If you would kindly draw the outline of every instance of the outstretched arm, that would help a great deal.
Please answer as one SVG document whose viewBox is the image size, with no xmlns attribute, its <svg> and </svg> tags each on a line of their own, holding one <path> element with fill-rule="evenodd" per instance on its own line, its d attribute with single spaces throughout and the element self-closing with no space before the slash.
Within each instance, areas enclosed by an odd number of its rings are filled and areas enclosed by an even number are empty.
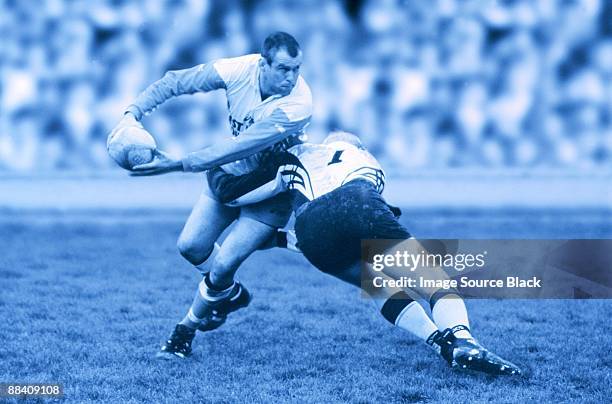
<svg viewBox="0 0 612 404">
<path fill-rule="evenodd" d="M 137 98 L 133 104 L 128 107 L 119 123 L 113 128 L 107 139 L 107 144 L 118 131 L 126 127 L 133 126 L 143 127 L 140 121 L 144 114 L 151 112 L 159 105 L 171 98 L 183 94 L 192 94 L 198 92 L 204 92 L 222 88 L 225 88 L 226 84 L 220 76 L 212 63 L 199 65 L 188 69 L 167 72 L 162 79 L 155 82 L 145 89 Z"/>
<path fill-rule="evenodd" d="M 205 92 L 225 88 L 225 83 L 212 63 L 202 64 L 188 69 L 172 71 L 168 71 L 161 79 L 148 86 L 136 99 L 128 108 L 126 112 L 132 113 L 137 120 L 141 119 L 143 115 L 152 111 L 158 106 L 171 98 L 184 94 L 192 94 L 198 92 Z"/>
<path fill-rule="evenodd" d="M 308 124 L 310 116 L 300 120 L 292 121 L 283 110 L 279 108 L 272 112 L 270 116 L 252 125 L 239 136 L 225 139 L 201 150 L 188 154 L 182 161 L 184 171 L 199 172 L 217 166 L 242 159 L 263 150 L 288 137 L 300 133 Z"/>
<path fill-rule="evenodd" d="M 153 162 L 134 167 L 131 175 L 138 176 L 156 175 L 174 171 L 200 172 L 230 162 L 236 161 L 256 153 L 288 137 L 300 133 L 309 123 L 310 117 L 296 121 L 291 121 L 280 107 L 268 117 L 255 123 L 239 136 L 225 139 L 203 149 L 189 154 L 184 159 L 174 159 L 165 154 L 158 154 Z"/>
</svg>

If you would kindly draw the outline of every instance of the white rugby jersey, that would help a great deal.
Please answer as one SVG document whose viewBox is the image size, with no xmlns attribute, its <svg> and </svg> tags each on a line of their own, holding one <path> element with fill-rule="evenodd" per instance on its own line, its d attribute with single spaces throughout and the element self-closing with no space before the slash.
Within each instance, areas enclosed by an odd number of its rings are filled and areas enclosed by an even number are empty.
<svg viewBox="0 0 612 404">
<path fill-rule="evenodd" d="M 383 191 L 385 183 L 385 173 L 376 159 L 367 151 L 345 142 L 336 142 L 328 144 L 318 144 L 304 143 L 291 148 L 287 151 L 298 158 L 293 161 L 280 166 L 276 179 L 256 189 L 229 203 L 229 205 L 238 206 L 254 203 L 268 198 L 285 190 L 297 190 L 309 200 L 313 200 L 334 190 L 352 180 L 361 179 L 371 182 L 379 193 Z"/>
<path fill-rule="evenodd" d="M 245 151 L 241 153 L 245 158 L 227 163 L 220 158 L 223 170 L 231 174 L 240 175 L 250 172 L 258 166 L 260 158 L 259 151 L 273 146 L 275 150 L 284 150 L 286 145 L 282 142 L 300 135 L 309 122 L 312 112 L 312 97 L 309 87 L 303 78 L 299 76 L 291 93 L 285 96 L 277 95 L 271 96 L 262 102 L 259 87 L 259 69 L 260 54 L 252 54 L 234 58 L 220 59 L 211 63 L 199 65 L 189 69 L 168 72 L 163 78 L 147 88 L 128 109 L 139 119 L 145 114 L 154 110 L 158 105 L 175 96 L 224 88 L 226 92 L 229 114 L 229 120 L 232 134 L 244 147 Z M 196 153 L 190 153 L 183 161 L 187 171 L 199 171 L 202 158 Z"/>
</svg>

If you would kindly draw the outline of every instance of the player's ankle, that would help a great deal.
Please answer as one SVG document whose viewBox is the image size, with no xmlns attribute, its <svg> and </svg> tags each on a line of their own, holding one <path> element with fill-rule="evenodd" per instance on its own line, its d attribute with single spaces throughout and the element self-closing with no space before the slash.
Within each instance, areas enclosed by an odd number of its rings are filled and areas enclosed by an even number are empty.
<svg viewBox="0 0 612 404">
<path fill-rule="evenodd" d="M 177 325 L 182 325 L 186 327 L 191 331 L 195 332 L 200 324 L 200 322 L 194 322 L 193 319 L 189 318 L 187 316 L 181 320 Z"/>
<path fill-rule="evenodd" d="M 235 285 L 235 281 L 231 278 L 226 278 L 215 276 L 214 273 L 209 273 L 205 276 L 204 281 L 207 287 L 213 291 L 218 292 L 225 292 L 230 290 Z"/>
</svg>

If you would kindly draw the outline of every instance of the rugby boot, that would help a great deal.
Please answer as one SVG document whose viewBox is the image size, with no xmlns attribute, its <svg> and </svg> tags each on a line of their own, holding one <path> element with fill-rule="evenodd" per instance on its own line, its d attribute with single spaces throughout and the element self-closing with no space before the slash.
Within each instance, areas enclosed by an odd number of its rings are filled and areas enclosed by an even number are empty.
<svg viewBox="0 0 612 404">
<path fill-rule="evenodd" d="M 215 330 L 224 324 L 229 314 L 242 308 L 246 308 L 250 304 L 252 297 L 249 291 L 239 282 L 235 282 L 232 292 L 228 298 L 220 301 L 216 304 L 211 313 L 199 326 L 197 330 L 204 332 Z"/>
<path fill-rule="evenodd" d="M 160 350 L 155 356 L 159 358 L 169 359 L 175 357 L 184 359 L 191 355 L 192 350 L 191 345 L 195 335 L 195 330 L 181 324 L 177 324 L 169 338 L 162 346 Z"/>
<path fill-rule="evenodd" d="M 463 370 L 471 370 L 496 375 L 521 375 L 522 371 L 518 366 L 500 357 L 489 351 L 481 345 L 473 338 L 456 338 L 451 329 L 446 329 L 434 337 L 434 343 L 439 345 L 441 355 L 451 367 Z"/>
</svg>

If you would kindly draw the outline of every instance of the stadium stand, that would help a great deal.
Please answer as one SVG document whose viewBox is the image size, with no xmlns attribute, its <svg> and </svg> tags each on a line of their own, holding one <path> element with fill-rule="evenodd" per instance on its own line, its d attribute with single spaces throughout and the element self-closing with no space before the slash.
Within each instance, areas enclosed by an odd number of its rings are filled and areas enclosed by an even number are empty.
<svg viewBox="0 0 612 404">
<path fill-rule="evenodd" d="M 180 69 L 216 58 L 256 52 L 261 39 L 271 30 L 288 30 L 301 41 L 306 55 L 302 73 L 312 86 L 316 109 L 309 136 L 319 141 L 329 129 L 340 127 L 358 132 L 389 171 L 400 173 L 411 168 L 489 167 L 609 168 L 612 161 L 612 2 L 599 0 L 523 0 L 488 2 L 448 0 L 277 1 L 219 2 L 195 0 L 136 1 L 73 1 L 51 0 L 43 2 L 0 1 L 0 32 L 4 42 L 0 50 L 0 172 L 101 169 L 114 166 L 105 151 L 105 136 L 119 118 L 123 109 L 144 87 L 170 69 Z M 207 145 L 228 132 L 222 97 L 200 95 L 177 99 L 146 119 L 145 124 L 165 149 L 180 154 Z"/>
</svg>

